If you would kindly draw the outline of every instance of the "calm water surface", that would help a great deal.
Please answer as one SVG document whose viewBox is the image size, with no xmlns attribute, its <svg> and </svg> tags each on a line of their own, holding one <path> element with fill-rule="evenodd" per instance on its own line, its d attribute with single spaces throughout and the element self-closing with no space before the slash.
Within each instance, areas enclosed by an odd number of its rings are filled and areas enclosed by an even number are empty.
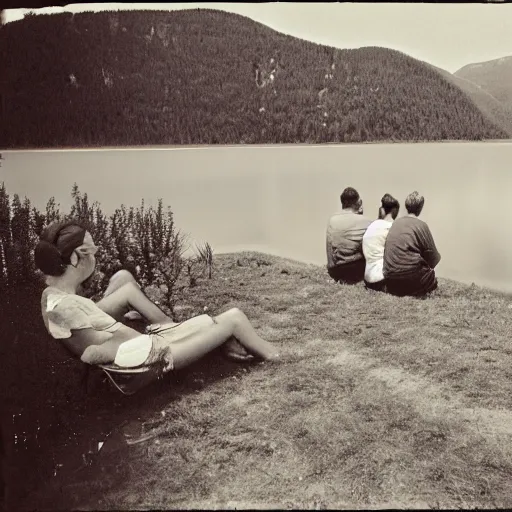
<svg viewBox="0 0 512 512">
<path fill-rule="evenodd" d="M 311 146 L 172 148 L 58 151 L 4 151 L 0 177 L 10 193 L 29 197 L 38 208 L 43 208 L 52 195 L 65 210 L 71 205 L 70 191 L 74 181 L 92 199 L 100 202 L 105 212 L 110 213 L 121 204 L 138 205 L 143 197 L 147 203 L 155 204 L 159 197 L 172 207 L 178 227 L 191 235 L 192 240 L 208 241 L 216 252 L 257 249 L 312 263 L 325 264 L 325 229 L 329 216 L 340 209 L 339 196 L 345 186 L 357 187 L 363 199 L 366 214 L 375 219 L 382 195 L 387 192 L 397 197 L 403 206 L 400 215 L 405 213 L 403 203 L 407 194 L 416 189 L 427 198 L 422 217 L 430 226 L 442 257 L 438 270 L 439 275 L 512 292 L 512 230 L 508 229 L 509 194 L 512 189 L 512 143 L 481 143 L 397 144 Z"/>
</svg>

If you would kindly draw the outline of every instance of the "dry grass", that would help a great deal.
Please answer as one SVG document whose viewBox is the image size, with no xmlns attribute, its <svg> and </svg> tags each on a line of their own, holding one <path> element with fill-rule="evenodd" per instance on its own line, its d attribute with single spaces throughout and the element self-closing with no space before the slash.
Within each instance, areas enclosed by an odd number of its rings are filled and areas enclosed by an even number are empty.
<svg viewBox="0 0 512 512">
<path fill-rule="evenodd" d="M 261 334 L 281 348 L 285 360 L 278 364 L 237 365 L 223 361 L 218 355 L 132 397 L 107 413 L 114 422 L 138 417 L 155 436 L 151 441 L 109 452 L 100 451 L 90 467 L 59 478 L 28 500 L 40 510 L 57 505 L 82 509 L 265 508 L 463 508 L 512 506 L 512 349 L 510 345 L 510 299 L 500 294 L 441 279 L 440 289 L 430 300 L 401 299 L 365 290 L 362 285 L 350 286 L 332 284 L 323 269 L 269 256 L 248 254 L 218 256 L 213 280 L 204 280 L 186 296 L 182 315 L 202 313 L 205 305 L 211 315 L 236 305 L 245 311 Z"/>
</svg>

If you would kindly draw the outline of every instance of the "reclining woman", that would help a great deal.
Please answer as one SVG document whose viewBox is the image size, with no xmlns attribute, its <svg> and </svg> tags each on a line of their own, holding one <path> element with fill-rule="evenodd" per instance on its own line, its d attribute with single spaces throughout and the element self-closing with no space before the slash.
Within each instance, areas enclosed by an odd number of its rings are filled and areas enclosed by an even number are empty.
<svg viewBox="0 0 512 512">
<path fill-rule="evenodd" d="M 389 194 L 385 194 L 381 200 L 381 206 L 379 210 L 379 218 L 371 223 L 363 236 L 362 243 L 362 248 L 366 263 L 364 276 L 365 288 L 377 291 L 385 291 L 386 282 L 383 273 L 384 251 L 386 239 L 389 231 L 398 214 L 400 207 L 399 203 L 394 197 Z"/>
<path fill-rule="evenodd" d="M 161 362 L 165 371 L 182 368 L 189 365 L 234 337 L 234 345 L 240 349 L 234 354 L 240 358 L 248 355 L 265 360 L 276 360 L 280 357 L 275 346 L 259 337 L 244 314 L 235 307 L 213 318 L 207 315 L 200 315 L 179 324 L 175 323 L 143 293 L 129 272 L 121 271 L 113 276 L 103 298 L 96 303 L 77 294 L 78 289 L 95 271 L 97 249 L 89 232 L 76 221 L 63 223 L 52 223 L 43 231 L 34 253 L 36 266 L 45 274 L 47 286 L 43 292 L 41 302 L 43 319 L 48 332 L 56 339 L 61 340 L 68 349 L 88 364 L 106 364 L 113 363 L 127 368 Z M 121 323 L 124 316 L 131 310 L 137 311 L 150 324 L 145 335 Z"/>
</svg>

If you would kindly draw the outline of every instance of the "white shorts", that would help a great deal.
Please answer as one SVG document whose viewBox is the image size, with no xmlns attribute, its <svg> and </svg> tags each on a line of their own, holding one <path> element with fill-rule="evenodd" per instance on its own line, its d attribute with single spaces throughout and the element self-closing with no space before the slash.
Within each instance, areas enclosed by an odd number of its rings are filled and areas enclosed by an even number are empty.
<svg viewBox="0 0 512 512">
<path fill-rule="evenodd" d="M 120 345 L 113 363 L 121 367 L 135 367 L 144 364 L 150 356 L 159 357 L 155 351 L 162 355 L 165 360 L 165 368 L 167 372 L 173 368 L 172 354 L 170 345 L 214 324 L 213 318 L 208 315 L 203 314 L 177 324 L 156 324 L 149 326 L 146 333 L 125 342 Z"/>
</svg>

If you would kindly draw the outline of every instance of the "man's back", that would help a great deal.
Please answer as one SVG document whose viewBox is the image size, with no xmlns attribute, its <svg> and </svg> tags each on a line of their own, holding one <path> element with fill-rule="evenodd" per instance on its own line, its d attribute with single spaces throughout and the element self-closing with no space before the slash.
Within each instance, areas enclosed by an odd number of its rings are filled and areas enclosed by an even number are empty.
<svg viewBox="0 0 512 512">
<path fill-rule="evenodd" d="M 332 216 L 328 224 L 326 240 L 327 262 L 328 268 L 333 268 L 339 265 L 357 261 L 363 258 L 362 247 L 362 239 L 367 227 L 373 221 L 355 212 L 343 211 Z"/>
<path fill-rule="evenodd" d="M 428 225 L 423 221 L 414 216 L 406 216 L 399 219 L 395 220 L 389 231 L 385 244 L 383 273 L 386 278 L 392 278 L 396 276 L 404 277 L 413 275 L 423 269 L 427 269 L 434 268 L 440 260 L 440 256 L 435 245 Z"/>
</svg>

